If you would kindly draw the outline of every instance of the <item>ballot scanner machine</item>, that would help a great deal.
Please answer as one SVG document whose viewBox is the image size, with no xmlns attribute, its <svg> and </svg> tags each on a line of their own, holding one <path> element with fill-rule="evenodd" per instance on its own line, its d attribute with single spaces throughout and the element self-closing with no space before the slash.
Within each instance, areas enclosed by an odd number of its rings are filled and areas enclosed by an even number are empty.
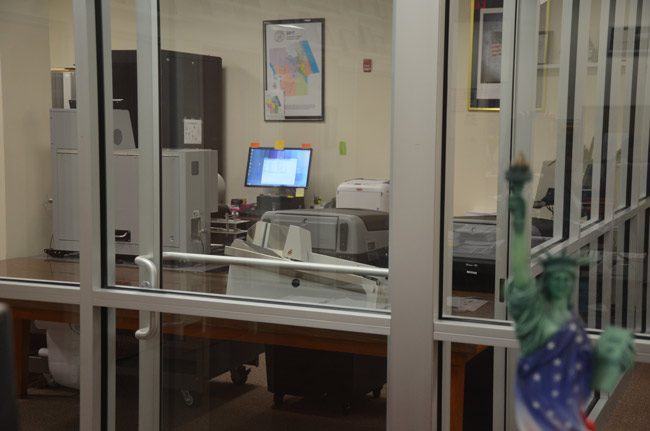
<svg viewBox="0 0 650 431">
<path fill-rule="evenodd" d="M 303 213 L 299 224 L 283 224 L 259 221 L 249 230 L 246 240 L 236 239 L 225 251 L 227 256 L 269 261 L 268 265 L 247 265 L 231 264 L 228 276 L 227 291 L 228 295 L 273 299 L 287 302 L 324 304 L 341 307 L 388 309 L 388 273 L 385 269 L 341 257 L 367 256 L 352 240 L 349 250 L 354 252 L 346 255 L 347 247 L 336 247 L 341 235 L 333 242 L 325 236 L 320 239 L 315 235 L 318 217 L 305 224 Z M 273 393 L 275 406 L 281 406 L 285 395 L 327 398 L 339 404 L 343 412 L 348 412 L 354 400 L 369 393 L 378 398 L 386 381 L 386 358 L 338 352 L 325 352 L 318 350 L 272 345 L 265 347 L 268 390 Z M 349 222 L 349 238 L 363 238 L 363 232 L 353 232 L 361 226 L 351 222 L 350 213 L 341 220 Z M 326 219 L 327 232 L 336 234 L 340 227 L 334 220 Z M 270 214 L 265 220 L 277 219 L 278 214 Z M 328 251 L 330 255 L 318 253 L 314 250 Z M 317 242 L 317 248 L 311 243 L 315 237 Z M 386 245 L 375 238 L 382 248 Z M 332 271 L 333 266 L 342 271 Z"/>
<path fill-rule="evenodd" d="M 387 212 L 364 209 L 338 208 L 294 210 L 268 211 L 262 217 L 262 221 L 288 226 L 293 225 L 301 227 L 309 231 L 311 235 L 312 246 L 314 252 L 347 260 L 383 267 L 388 267 L 388 230 L 389 218 Z"/>
</svg>

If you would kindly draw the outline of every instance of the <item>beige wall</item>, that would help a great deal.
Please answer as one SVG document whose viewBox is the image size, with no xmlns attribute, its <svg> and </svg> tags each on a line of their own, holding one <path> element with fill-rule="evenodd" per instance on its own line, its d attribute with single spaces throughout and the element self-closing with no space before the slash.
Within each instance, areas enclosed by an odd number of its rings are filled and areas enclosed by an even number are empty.
<svg viewBox="0 0 650 431">
<path fill-rule="evenodd" d="M 2 91 L 2 54 L 0 51 L 0 260 L 5 259 L 6 257 L 6 208 L 5 204 L 6 196 L 5 177 L 4 140 Z"/>
<path fill-rule="evenodd" d="M 467 111 L 468 101 L 471 0 L 463 0 L 458 9 L 458 17 L 451 17 L 454 48 L 450 54 L 451 61 L 449 104 L 451 138 L 448 142 L 453 155 L 452 168 L 448 178 L 453 180 L 453 215 L 463 215 L 474 212 L 491 213 L 496 212 L 498 182 L 503 174 L 498 171 L 500 120 L 498 112 Z M 548 27 L 551 33 L 549 40 L 547 65 L 537 72 L 543 81 L 543 107 L 535 113 L 531 165 L 534 176 L 531 189 L 537 198 L 542 198 L 544 191 L 538 188 L 542 163 L 556 159 L 558 136 L 558 101 L 559 57 L 561 30 L 562 1 L 551 0 Z M 595 88 L 596 78 L 596 67 L 590 67 L 587 75 L 579 78 L 585 80 L 586 98 L 583 111 L 584 131 L 582 145 L 589 148 L 598 123 L 595 117 L 597 97 L 591 89 Z M 599 30 L 599 2 L 595 1 L 593 6 L 591 38 L 597 45 Z M 552 214 L 546 209 L 534 212 L 535 216 L 550 218 Z"/>
<path fill-rule="evenodd" d="M 500 112 L 490 111 L 468 111 L 471 34 L 471 0 L 464 0 L 459 6 L 457 17 L 452 17 L 452 26 L 454 47 L 450 54 L 451 71 L 449 100 L 450 126 L 452 130 L 448 144 L 453 155 L 452 167 L 449 179 L 453 180 L 453 215 L 458 216 L 473 213 L 496 213 L 498 185 L 502 174 L 499 170 L 500 144 Z M 555 137 L 555 116 L 557 84 L 557 71 L 547 70 L 544 85 L 545 101 L 543 110 L 535 117 L 535 138 L 531 163 L 533 172 L 539 173 L 541 164 L 544 160 L 554 159 Z M 556 26 L 561 21 L 552 15 L 551 26 L 554 33 L 550 44 L 549 61 L 551 64 L 556 57 L 555 48 L 559 40 Z M 555 2 L 554 13 L 558 8 L 559 2 Z M 537 188 L 535 177 L 533 191 Z"/>
<path fill-rule="evenodd" d="M 1 70 L 3 140 L 4 162 L 3 174 L 5 182 L 4 222 L 7 226 L 5 244 L 7 257 L 39 254 L 48 246 L 51 235 L 51 212 L 47 203 L 50 182 L 49 107 L 51 102 L 49 69 L 50 63 L 48 12 L 40 0 L 5 0 L 0 3 L 0 46 Z"/>
<path fill-rule="evenodd" d="M 227 198 L 245 197 L 252 201 L 261 190 L 243 188 L 247 149 L 251 140 L 270 145 L 277 139 L 284 139 L 289 147 L 309 142 L 315 149 L 309 198 L 316 193 L 327 200 L 334 195 L 337 184 L 346 179 L 356 177 L 388 177 L 390 164 L 391 42 L 392 4 L 390 0 L 331 2 L 269 0 L 254 3 L 231 0 L 161 0 L 161 35 L 163 48 L 219 56 L 223 58 L 225 98 L 226 150 L 220 155 L 226 162 Z M 4 132 L 0 127 L 0 163 L 5 189 L 0 181 L 0 257 L 5 248 L 12 255 L 36 254 L 49 245 L 51 214 L 46 201 L 50 194 L 49 129 L 48 109 L 50 105 L 49 68 L 74 65 L 74 42 L 71 0 L 49 0 L 49 9 L 43 10 L 39 0 L 11 1 L 0 2 L 0 72 L 0 94 L 4 111 L 0 111 Z M 326 121 L 319 123 L 264 123 L 262 107 L 262 20 L 309 16 L 326 18 Z M 455 215 L 496 211 L 499 149 L 499 114 L 492 112 L 471 112 L 467 110 L 467 89 L 469 65 L 470 0 L 463 0 L 453 31 L 454 50 L 449 54 L 452 64 L 449 112 L 453 133 L 449 142 L 453 161 L 448 180 L 453 180 L 453 210 Z M 556 111 L 558 68 L 549 67 L 546 71 L 544 108 L 536 114 L 533 171 L 538 172 L 543 161 L 555 158 L 557 121 Z M 135 49 L 135 23 L 134 0 L 112 0 L 112 41 L 114 49 Z M 556 63 L 559 49 L 561 1 L 552 1 L 549 63 Z M 591 104 L 584 109 L 586 129 L 592 131 L 599 120 L 593 115 L 597 108 Z M 369 75 L 361 71 L 362 58 L 373 58 L 374 70 Z M 592 41 L 597 42 L 599 17 L 596 11 L 592 17 Z M 342 139 L 348 143 L 348 156 L 338 155 L 338 143 Z M 589 89 L 595 85 L 595 67 L 585 78 Z M 590 131 L 583 136 L 583 145 L 590 146 L 593 135 Z M 597 102 L 593 92 L 587 92 L 588 101 Z M 3 230 L 2 222 L 12 227 L 10 232 Z"/>
<path fill-rule="evenodd" d="M 226 117 L 226 150 L 221 156 L 226 159 L 228 197 L 245 197 L 253 201 L 260 190 L 243 188 L 248 146 L 254 140 L 270 145 L 277 139 L 284 139 L 289 147 L 309 142 L 314 148 L 311 185 L 307 197 L 317 194 L 326 199 L 333 197 L 337 185 L 345 179 L 356 177 L 389 177 L 391 58 L 391 23 L 392 3 L 388 0 L 321 3 L 307 0 L 290 2 L 271 0 L 251 6 L 238 1 L 183 1 L 163 0 L 161 6 L 162 48 L 219 56 L 223 58 Z M 53 67 L 68 67 L 74 64 L 72 0 L 50 0 L 47 8 L 38 0 L 0 2 L 0 82 L 2 109 L 0 113 L 4 129 L 0 133 L 0 176 L 6 187 L 0 181 L 0 257 L 25 256 L 39 254 L 48 246 L 51 236 L 50 179 L 49 112 L 51 97 L 49 69 Z M 326 18 L 326 121 L 319 123 L 264 123 L 262 115 L 262 20 L 314 16 Z M 114 0 L 112 18 L 113 48 L 132 50 L 135 46 L 135 18 L 132 0 Z M 361 71 L 362 58 L 373 58 L 373 73 L 365 74 Z M 343 139 L 348 143 L 348 156 L 339 156 L 337 143 Z M 9 232 L 2 225 L 12 226 Z"/>
<path fill-rule="evenodd" d="M 337 185 L 344 180 L 357 177 L 388 178 L 390 170 L 390 137 L 392 4 L 390 0 L 331 2 L 269 0 L 255 3 L 236 1 L 161 0 L 161 46 L 167 49 L 222 57 L 225 94 L 225 149 L 220 156 L 225 158 L 227 198 L 244 197 L 251 201 L 264 189 L 248 189 L 243 186 L 249 144 L 254 141 L 272 146 L 276 139 L 284 139 L 287 146 L 299 146 L 303 143 L 310 143 L 315 148 L 307 199 L 317 194 L 327 200 L 334 197 Z M 314 123 L 266 123 L 263 119 L 263 62 L 262 21 L 271 19 L 300 18 L 306 17 L 325 17 L 325 121 Z M 134 0 L 119 0 L 112 3 L 111 25 L 113 49 L 134 49 L 136 44 Z M 373 58 L 373 73 L 362 73 L 362 58 Z M 342 140 L 347 142 L 347 156 L 339 156 L 339 144 Z"/>
<path fill-rule="evenodd" d="M 391 24 L 392 4 L 391 0 L 330 2 L 270 0 L 263 2 L 162 0 L 161 5 L 162 48 L 219 56 L 223 59 L 225 98 L 225 155 L 227 197 L 246 197 L 251 201 L 263 190 L 243 188 L 248 148 L 250 141 L 257 141 L 271 146 L 276 139 L 284 139 L 288 147 L 310 142 L 314 149 L 311 182 L 307 197 L 316 194 L 328 199 L 334 197 L 337 185 L 344 180 L 357 177 L 389 178 L 389 163 L 391 84 Z M 267 123 L 263 121 L 263 61 L 262 20 L 305 17 L 325 17 L 325 121 L 317 123 Z M 362 73 L 362 58 L 373 58 L 373 73 Z M 338 142 L 347 141 L 348 156 L 340 156 Z"/>
<path fill-rule="evenodd" d="M 468 94 L 470 62 L 470 24 L 471 0 L 463 0 L 458 7 L 458 16 L 451 18 L 452 24 L 450 37 L 453 41 L 454 47 L 449 56 L 451 67 L 449 72 L 450 82 L 448 105 L 449 119 L 448 127 L 452 133 L 447 143 L 453 158 L 447 180 L 453 181 L 453 215 L 461 215 L 471 212 L 492 212 L 496 210 L 496 203 L 499 153 L 499 113 L 486 111 L 468 111 Z"/>
<path fill-rule="evenodd" d="M 74 66 L 75 62 L 74 33 L 74 27 L 72 5 L 72 0 L 48 0 L 49 6 L 49 29 L 50 51 L 50 64 L 52 68 L 62 68 Z"/>
</svg>

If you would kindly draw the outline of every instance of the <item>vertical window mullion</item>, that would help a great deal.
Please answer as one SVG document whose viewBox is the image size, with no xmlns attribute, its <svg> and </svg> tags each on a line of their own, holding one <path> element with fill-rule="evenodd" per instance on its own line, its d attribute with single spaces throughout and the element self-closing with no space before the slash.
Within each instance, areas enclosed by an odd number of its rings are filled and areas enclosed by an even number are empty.
<svg viewBox="0 0 650 431">
<path fill-rule="evenodd" d="M 616 182 L 616 156 L 617 122 L 618 116 L 616 110 L 618 106 L 620 95 L 620 68 L 615 63 L 614 59 L 616 52 L 621 52 L 623 48 L 623 32 L 618 30 L 623 28 L 625 24 L 626 0 L 613 0 L 610 15 L 612 19 L 608 28 L 610 29 L 607 56 L 608 60 L 609 82 L 606 95 L 605 112 L 603 120 L 606 124 L 607 130 L 604 130 L 603 137 L 602 163 L 604 175 L 601 179 L 601 197 L 604 203 L 604 217 L 606 221 L 611 220 L 617 207 L 615 186 Z"/>
<path fill-rule="evenodd" d="M 574 135 L 573 131 L 574 123 L 575 83 L 578 12 L 581 1 L 566 2 L 562 2 L 562 17 L 560 59 L 559 70 L 557 130 L 556 143 L 555 200 L 553 222 L 553 237 L 558 238 L 565 238 L 569 235 L 570 220 L 571 176 L 572 168 Z"/>
<path fill-rule="evenodd" d="M 407 429 L 430 430 L 437 422 L 437 396 L 438 344 L 433 342 L 434 312 L 440 290 L 440 261 L 442 248 L 440 235 L 443 195 L 440 175 L 441 171 L 444 88 L 443 82 L 446 22 L 446 1 L 394 1 L 393 18 L 393 100 L 392 121 L 390 229 L 391 315 L 391 329 L 388 345 L 388 393 L 387 420 L 389 429 Z M 433 192 L 427 195 L 416 213 L 409 209 L 412 191 L 417 189 L 426 183 Z M 414 243 L 419 244 L 417 253 L 413 253 Z"/>
<path fill-rule="evenodd" d="M 94 304 L 94 292 L 101 288 L 102 267 L 99 156 L 100 126 L 100 107 L 98 103 L 99 74 L 97 56 L 96 10 L 97 2 L 75 0 L 73 4 L 74 15 L 76 66 L 77 134 L 79 146 L 79 193 L 80 209 L 79 214 L 80 262 L 80 361 L 83 365 L 80 369 L 80 429 L 100 429 L 102 412 L 101 355 L 101 309 Z"/>
</svg>

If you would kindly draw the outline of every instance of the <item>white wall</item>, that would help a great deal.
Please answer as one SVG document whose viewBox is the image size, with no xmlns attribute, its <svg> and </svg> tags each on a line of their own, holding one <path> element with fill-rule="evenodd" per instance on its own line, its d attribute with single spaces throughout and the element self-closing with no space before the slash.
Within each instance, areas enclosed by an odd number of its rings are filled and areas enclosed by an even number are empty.
<svg viewBox="0 0 650 431">
<path fill-rule="evenodd" d="M 5 182 L 4 208 L 0 204 L 1 215 L 7 227 L 4 245 L 7 257 L 37 255 L 48 246 L 51 235 L 51 214 L 47 201 L 50 191 L 49 107 L 51 102 L 50 79 L 50 56 L 48 11 L 40 0 L 3 0 L 0 4 L 0 42 L 2 105 L 3 138 L 0 142 L 4 152 L 4 166 L 1 173 Z"/>
</svg>

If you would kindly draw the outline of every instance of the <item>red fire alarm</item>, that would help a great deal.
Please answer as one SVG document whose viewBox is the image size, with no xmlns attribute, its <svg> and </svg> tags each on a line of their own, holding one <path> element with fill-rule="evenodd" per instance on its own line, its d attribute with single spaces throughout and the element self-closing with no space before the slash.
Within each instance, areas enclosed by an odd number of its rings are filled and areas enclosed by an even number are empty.
<svg viewBox="0 0 650 431">
<path fill-rule="evenodd" d="M 371 72 L 372 70 L 372 59 L 366 58 L 367 59 L 363 59 L 363 72 Z"/>
</svg>

